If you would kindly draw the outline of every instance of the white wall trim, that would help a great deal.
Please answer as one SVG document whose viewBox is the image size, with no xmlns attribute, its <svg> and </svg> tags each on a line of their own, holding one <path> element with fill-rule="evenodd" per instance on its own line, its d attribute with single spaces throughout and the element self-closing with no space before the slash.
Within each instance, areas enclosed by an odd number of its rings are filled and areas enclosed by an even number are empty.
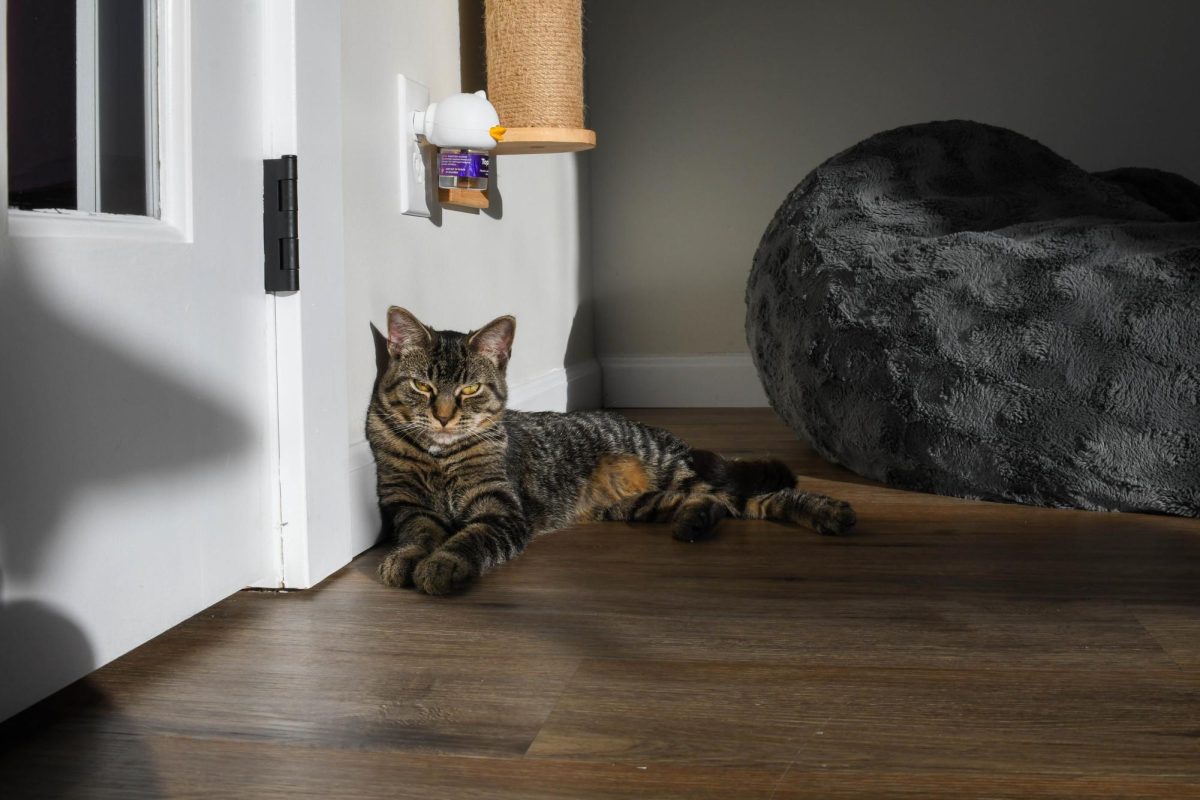
<svg viewBox="0 0 1200 800">
<path fill-rule="evenodd" d="M 341 107 L 341 5 L 327 0 L 267 0 L 262 18 L 264 60 L 263 89 L 268 101 L 264 110 L 263 157 L 297 154 L 302 183 L 299 222 L 307 262 L 319 266 L 303 271 L 300 291 L 265 295 L 276 383 L 272 412 L 278 424 L 271 443 L 278 451 L 276 528 L 281 552 L 277 571 L 264 586 L 308 589 L 353 558 L 347 528 L 352 511 L 346 482 L 348 450 L 343 427 L 348 411 L 345 353 L 346 337 L 341 125 L 339 116 L 329 111 Z M 304 185 L 336 189 L 305 192 Z"/>
<path fill-rule="evenodd" d="M 763 407 L 769 404 L 749 354 L 719 354 L 715 355 L 639 355 L 601 356 L 602 375 L 604 407 Z"/>
<path fill-rule="evenodd" d="M 594 408 L 598 406 L 601 394 L 601 366 L 593 359 L 563 368 L 558 368 L 533 379 L 515 383 L 510 389 L 509 405 L 520 410 L 545 410 L 564 411 L 579 408 Z M 349 446 L 349 463 L 351 508 L 350 533 L 353 552 L 357 554 L 373 546 L 378 536 L 380 522 L 375 491 L 375 472 L 373 459 L 368 442 L 362 438 Z"/>
</svg>

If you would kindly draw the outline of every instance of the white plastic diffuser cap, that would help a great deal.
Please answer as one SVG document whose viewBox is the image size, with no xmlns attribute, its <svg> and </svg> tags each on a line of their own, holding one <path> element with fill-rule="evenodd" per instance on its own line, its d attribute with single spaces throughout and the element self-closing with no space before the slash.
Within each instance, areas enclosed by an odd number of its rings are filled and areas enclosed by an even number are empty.
<svg viewBox="0 0 1200 800">
<path fill-rule="evenodd" d="M 464 93 L 451 95 L 439 103 L 431 103 L 424 112 L 418 111 L 413 114 L 413 128 L 416 133 L 423 136 L 432 145 L 443 148 L 490 150 L 495 148 L 497 139 L 492 132 L 499 127 L 498 114 L 483 90 L 472 94 Z M 503 130 L 499 129 L 497 136 L 503 136 Z"/>
</svg>

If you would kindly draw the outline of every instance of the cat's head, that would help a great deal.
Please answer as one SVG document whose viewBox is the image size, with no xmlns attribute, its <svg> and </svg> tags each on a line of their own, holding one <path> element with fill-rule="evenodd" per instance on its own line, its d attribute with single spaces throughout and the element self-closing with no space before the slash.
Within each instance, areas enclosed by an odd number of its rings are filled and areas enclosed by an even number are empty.
<svg viewBox="0 0 1200 800">
<path fill-rule="evenodd" d="M 516 319 L 504 315 L 473 332 L 435 331 L 405 309 L 394 306 L 388 310 L 387 349 L 390 360 L 379 376 L 376 392 L 393 426 L 404 431 L 409 437 L 433 449 L 439 449 L 472 435 L 485 436 L 503 414 L 507 395 L 505 375 L 515 332 Z"/>
</svg>

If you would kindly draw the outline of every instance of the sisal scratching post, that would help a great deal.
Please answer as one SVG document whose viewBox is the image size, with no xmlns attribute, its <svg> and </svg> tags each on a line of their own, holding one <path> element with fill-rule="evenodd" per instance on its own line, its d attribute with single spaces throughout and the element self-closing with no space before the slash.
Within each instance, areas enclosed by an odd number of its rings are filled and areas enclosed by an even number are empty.
<svg viewBox="0 0 1200 800">
<path fill-rule="evenodd" d="M 486 53 L 488 96 L 498 112 L 501 124 L 509 130 L 497 152 L 557 152 L 586 149 L 595 145 L 595 134 L 584 128 L 582 24 L 582 0 L 485 0 Z"/>
</svg>

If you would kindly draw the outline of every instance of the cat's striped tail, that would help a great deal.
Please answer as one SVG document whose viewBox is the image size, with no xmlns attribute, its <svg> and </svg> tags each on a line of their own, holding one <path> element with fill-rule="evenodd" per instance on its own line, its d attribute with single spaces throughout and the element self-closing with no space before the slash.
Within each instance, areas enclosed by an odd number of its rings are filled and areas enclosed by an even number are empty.
<svg viewBox="0 0 1200 800">
<path fill-rule="evenodd" d="M 759 519 L 795 523 L 810 527 L 820 533 L 832 535 L 844 533 L 855 524 L 856 515 L 849 503 L 822 495 L 810 493 L 800 489 L 795 475 L 787 465 L 777 460 L 754 460 L 726 459 L 710 451 L 692 450 L 692 464 L 697 476 L 713 487 L 715 493 L 724 500 L 732 516 L 745 519 Z"/>
</svg>

